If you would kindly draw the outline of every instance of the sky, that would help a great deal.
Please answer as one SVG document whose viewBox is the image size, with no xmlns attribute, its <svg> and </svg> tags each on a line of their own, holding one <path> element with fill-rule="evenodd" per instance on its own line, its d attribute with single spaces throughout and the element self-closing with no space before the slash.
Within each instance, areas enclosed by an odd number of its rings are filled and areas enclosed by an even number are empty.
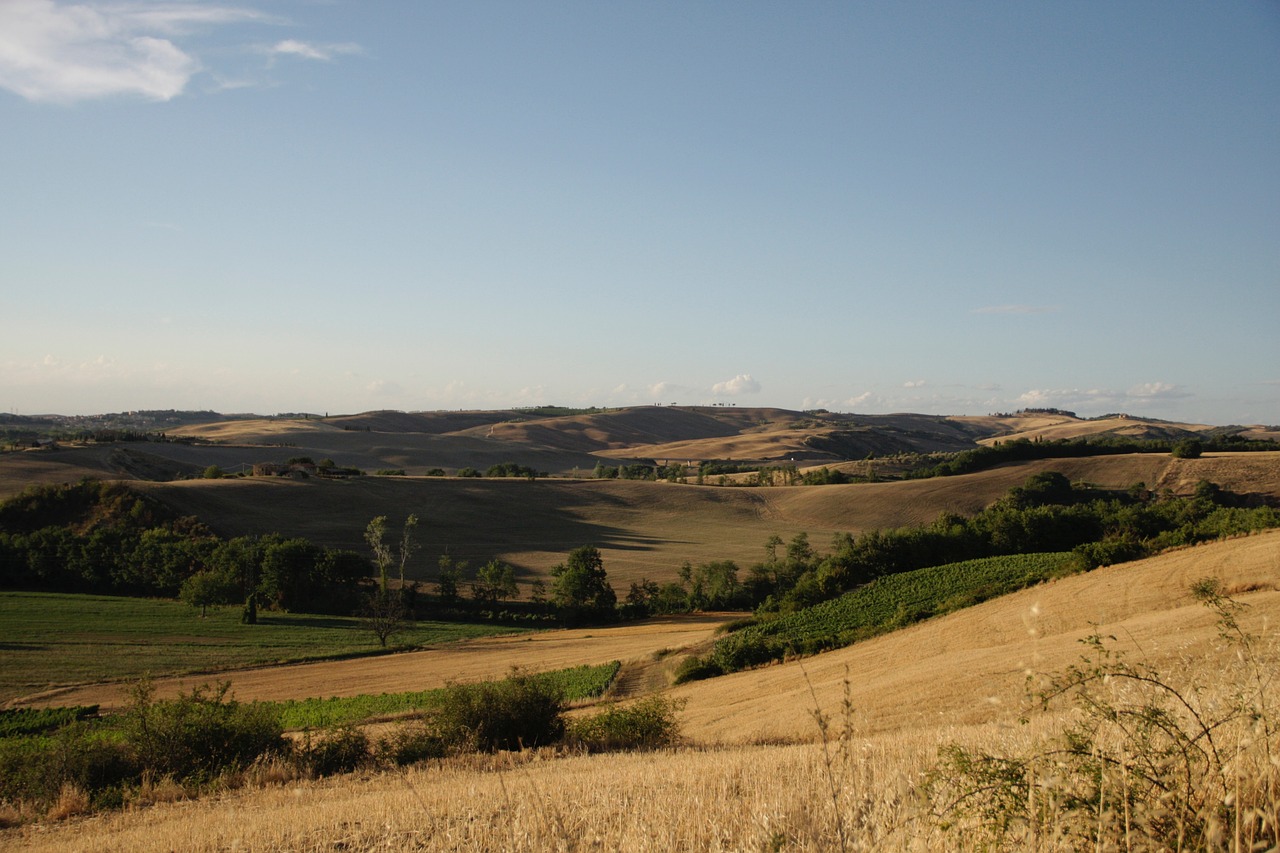
<svg viewBox="0 0 1280 853">
<path fill-rule="evenodd" d="M 1218 424 L 1280 424 L 1280 3 L 1275 0 L 758 2 L 498 2 L 494 0 L 255 0 L 220 2 L 0 0 L 0 412 L 80 414 L 171 408 L 261 413 L 718 403 L 868 413 L 984 414 L 1045 407 Z"/>
</svg>

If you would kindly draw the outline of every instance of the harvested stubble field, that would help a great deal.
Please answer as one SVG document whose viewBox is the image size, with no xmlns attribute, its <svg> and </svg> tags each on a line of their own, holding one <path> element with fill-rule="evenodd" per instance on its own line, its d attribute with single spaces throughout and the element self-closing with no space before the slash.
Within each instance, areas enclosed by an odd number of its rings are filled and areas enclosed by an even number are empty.
<svg viewBox="0 0 1280 853">
<path fill-rule="evenodd" d="M 1211 682 L 1235 662 L 1235 654 L 1221 646 L 1213 615 L 1190 599 L 1188 584 L 1210 575 L 1247 607 L 1240 624 L 1260 636 L 1274 666 L 1274 625 L 1280 616 L 1280 531 L 1185 550 L 1052 582 L 837 652 L 676 688 L 671 694 L 688 702 L 681 718 L 691 747 L 648 754 L 565 756 L 550 752 L 451 760 L 409 771 L 248 789 L 197 802 L 181 802 L 8 831 L 0 840 L 17 850 L 330 850 L 334 849 L 553 850 L 970 849 L 966 836 L 943 833 L 918 794 L 925 774 L 936 763 L 938 746 L 955 742 L 997 752 L 1024 750 L 1059 727 L 1063 712 L 1036 713 L 1028 726 L 1014 722 L 1026 711 L 1027 674 L 1058 671 L 1082 655 L 1078 640 L 1094 630 L 1117 637 L 1116 645 L 1134 659 L 1162 667 L 1176 679 L 1202 676 Z M 834 721 L 828 743 L 820 744 L 815 708 Z M 1071 849 L 1046 837 L 1042 849 Z M 847 694 L 851 713 L 841 712 Z"/>
</svg>

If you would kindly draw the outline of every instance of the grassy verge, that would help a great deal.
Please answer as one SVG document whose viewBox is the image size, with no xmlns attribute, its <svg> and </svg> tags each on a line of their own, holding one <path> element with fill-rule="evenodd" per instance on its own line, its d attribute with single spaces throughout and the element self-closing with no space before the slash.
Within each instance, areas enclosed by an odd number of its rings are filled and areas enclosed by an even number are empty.
<svg viewBox="0 0 1280 853">
<path fill-rule="evenodd" d="M 375 654 L 381 651 L 372 632 L 357 618 L 263 612 L 257 625 L 241 625 L 239 608 L 212 610 L 205 619 L 189 606 L 174 601 L 72 594 L 5 592 L 0 593 L 0 640 L 4 663 L 0 668 L 0 703 L 54 687 L 91 682 L 220 670 L 255 665 Z M 404 646 L 422 646 L 481 636 L 516 633 L 520 628 L 450 622 L 417 622 L 396 638 Z"/>
<path fill-rule="evenodd" d="M 835 599 L 772 620 L 751 624 L 717 641 L 708 657 L 688 659 L 677 676 L 682 680 L 714 676 L 798 654 L 811 654 L 839 647 L 1030 586 L 1070 571 L 1076 563 L 1070 551 L 993 557 L 948 564 L 886 576 Z"/>
</svg>

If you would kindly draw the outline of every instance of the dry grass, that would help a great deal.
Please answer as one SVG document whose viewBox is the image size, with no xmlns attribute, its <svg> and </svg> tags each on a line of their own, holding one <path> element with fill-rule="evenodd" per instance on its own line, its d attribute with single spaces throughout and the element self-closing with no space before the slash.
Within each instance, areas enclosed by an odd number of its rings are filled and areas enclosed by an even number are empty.
<svg viewBox="0 0 1280 853">
<path fill-rule="evenodd" d="M 77 786 L 71 783 L 64 783 L 57 799 L 48 810 L 46 817 L 49 821 L 63 821 L 90 811 L 90 798 L 88 794 Z"/>
<path fill-rule="evenodd" d="M 1241 624 L 1252 633 L 1266 633 L 1280 615 L 1280 531 L 1188 550 L 1069 578 L 830 654 L 678 688 L 670 695 L 689 700 L 681 718 L 690 740 L 714 745 L 653 753 L 588 756 L 543 752 L 451 760 L 406 771 L 268 787 L 53 824 L 5 830 L 0 847 L 36 850 L 318 850 L 378 848 L 436 850 L 968 850 L 992 839 L 981 817 L 952 814 L 948 831 L 920 788 L 943 745 L 954 744 L 1002 756 L 1041 753 L 1073 715 L 1063 706 L 1016 724 L 1028 707 L 1027 672 L 1055 672 L 1080 658 L 1079 638 L 1097 622 L 1131 657 L 1188 679 L 1205 672 L 1211 686 L 1234 657 L 1222 647 L 1213 615 L 1189 599 L 1188 584 L 1204 576 L 1217 577 L 1249 606 Z M 1054 835 L 1088 816 L 1058 808 L 1034 828 L 1019 826 L 1000 843 L 1012 848 L 1078 849 L 1078 841 Z M 1255 753 L 1233 765 L 1241 770 L 1229 791 L 1276 811 L 1275 757 Z M 1099 849 L 1150 849 L 1132 826 L 1128 838 L 1097 818 Z M 1250 826 L 1220 827 L 1226 849 L 1247 849 Z M 814 721 L 815 708 L 829 719 L 824 742 Z M 1202 699 L 1210 706 L 1231 690 L 1227 684 Z M 1236 831 L 1246 844 L 1231 848 Z"/>
<path fill-rule="evenodd" d="M 1058 670 L 1079 658 L 1081 640 L 1099 627 L 1132 643 L 1152 665 L 1160 666 L 1209 651 L 1219 638 L 1214 616 L 1194 601 L 1187 589 L 1203 576 L 1217 577 L 1227 589 L 1257 589 L 1239 596 L 1248 605 L 1252 628 L 1280 623 L 1280 530 L 1260 535 L 1190 548 L 1131 563 L 1112 566 L 1035 587 L 862 643 L 800 662 L 758 669 L 682 686 L 672 693 L 689 701 L 683 717 L 686 732 L 702 741 L 731 742 L 791 735 L 809 730 L 812 702 L 806 672 L 823 707 L 839 707 L 845 671 L 851 673 L 854 703 L 868 732 L 899 732 L 948 725 L 981 725 L 1009 719 L 1024 700 L 1026 672 Z"/>
<path fill-rule="evenodd" d="M 216 798 L 90 818 L 73 827 L 27 827 L 0 838 L 15 850 L 294 850 L 375 849 L 484 851 L 495 850 L 706 850 L 833 849 L 839 837 L 822 752 L 813 745 L 800 745 L 567 757 L 551 753 L 452 760 L 414 770 L 239 792 Z M 838 803 L 845 826 L 858 832 L 861 847 L 909 839 L 905 831 L 918 808 L 911 798 L 912 778 L 925 770 L 926 749 L 914 760 L 903 744 L 866 742 L 848 766 Z"/>
<path fill-rule="evenodd" d="M 1037 440 L 1053 440 L 1100 436 L 1109 434 L 1139 438 L 1147 437 L 1154 431 L 1173 429 L 1196 431 L 1211 429 L 1208 425 L 1181 423 L 1153 423 L 1140 418 L 1111 418 L 1099 420 L 1080 420 L 1056 416 L 1032 416 L 1025 417 L 993 419 L 1008 429 L 1009 433 L 979 440 L 981 444 L 1018 439 Z M 985 419 L 966 419 L 972 422 L 980 422 Z"/>
</svg>

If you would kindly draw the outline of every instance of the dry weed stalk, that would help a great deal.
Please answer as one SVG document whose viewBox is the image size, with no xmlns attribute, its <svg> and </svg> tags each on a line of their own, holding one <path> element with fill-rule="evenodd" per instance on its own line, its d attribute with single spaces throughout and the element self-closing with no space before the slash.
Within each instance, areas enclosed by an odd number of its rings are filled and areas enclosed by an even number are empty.
<svg viewBox="0 0 1280 853">
<path fill-rule="evenodd" d="M 91 804 L 89 795 L 78 786 L 71 783 L 64 783 L 55 802 L 49 809 L 46 816 L 49 821 L 62 821 L 72 817 L 87 813 L 90 809 Z"/>
<path fill-rule="evenodd" d="M 1225 595 L 1217 581 L 1205 579 L 1192 587 L 1194 596 L 1217 615 L 1222 645 L 1204 664 L 1208 669 L 1198 674 L 1188 661 L 1176 676 L 1130 660 L 1114 648 L 1115 638 L 1089 635 L 1081 662 L 1052 677 L 1034 693 L 1035 707 L 1044 712 L 1062 701 L 1070 702 L 1073 719 L 1056 737 L 1034 750 L 1001 755 L 952 745 L 945 747 L 927 787 L 939 820 L 962 845 L 991 850 L 1012 845 L 1034 849 L 1219 850 L 1246 851 L 1274 848 L 1280 838 L 1277 804 L 1278 764 L 1274 703 L 1276 647 L 1241 628 L 1238 618 L 1243 606 Z"/>
</svg>

